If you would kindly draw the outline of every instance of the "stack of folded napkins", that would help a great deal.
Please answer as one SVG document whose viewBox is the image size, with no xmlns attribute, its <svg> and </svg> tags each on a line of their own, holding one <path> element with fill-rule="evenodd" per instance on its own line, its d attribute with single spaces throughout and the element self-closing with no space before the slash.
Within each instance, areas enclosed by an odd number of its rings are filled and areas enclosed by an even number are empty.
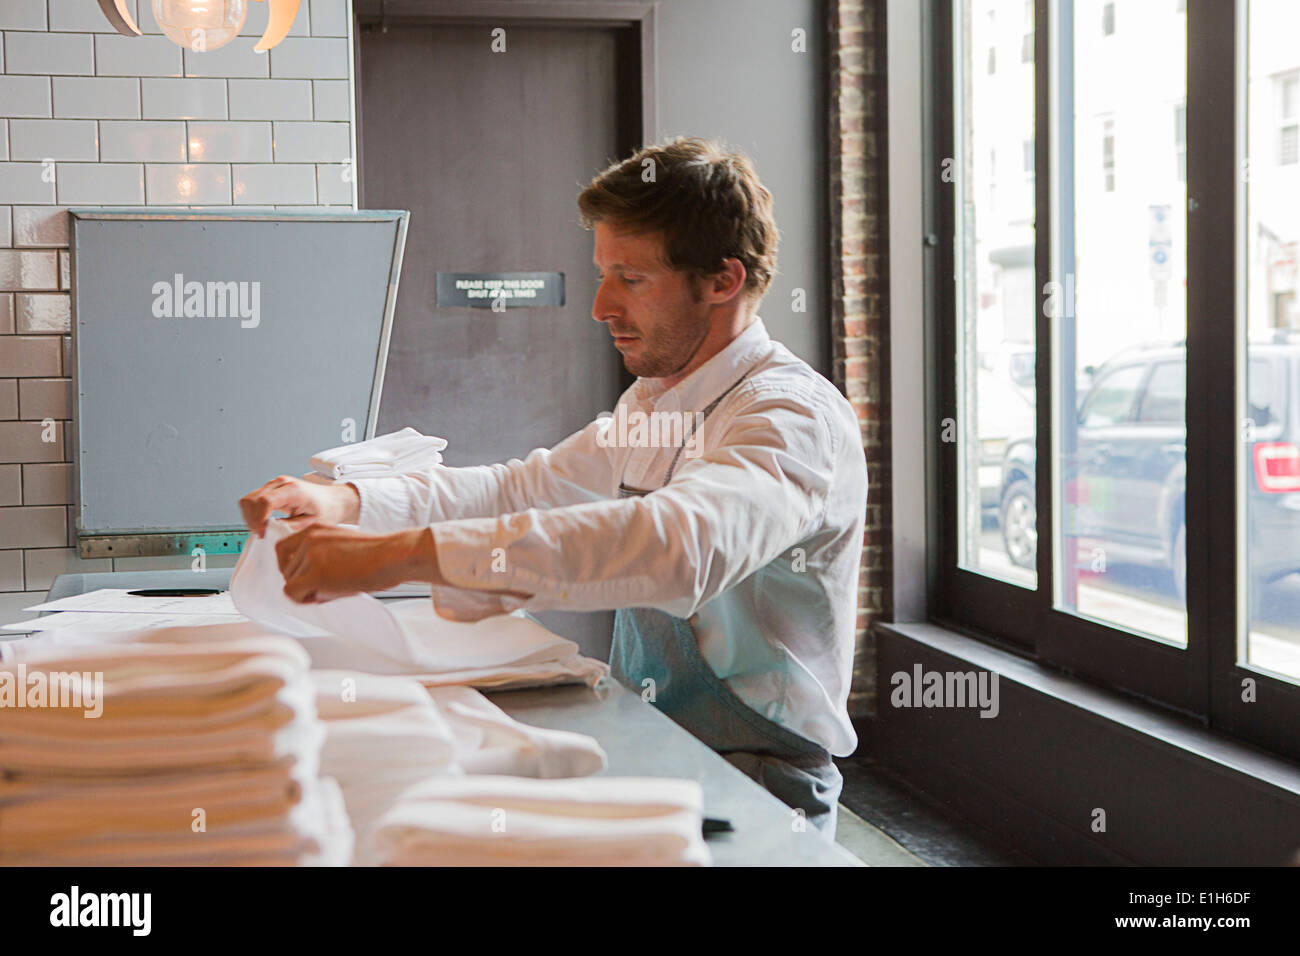
<svg viewBox="0 0 1300 956">
<path fill-rule="evenodd" d="M 599 777 L 579 780 L 538 780 L 505 776 L 436 777 L 411 787 L 375 824 L 375 861 L 382 865 L 435 865 L 642 866 L 709 865 L 711 858 L 702 836 L 702 793 L 695 780 Z"/>
<path fill-rule="evenodd" d="M 352 834 L 338 784 L 319 773 L 324 728 L 315 713 L 315 689 L 308 675 L 308 657 L 295 642 L 273 636 L 225 642 L 185 644 L 137 643 L 52 648 L 35 639 L 7 652 L 0 679 L 0 865 L 345 865 L 351 858 Z"/>
<path fill-rule="evenodd" d="M 608 673 L 608 664 L 581 655 L 577 644 L 553 633 L 522 613 L 498 616 L 471 623 L 447 621 L 436 614 L 431 599 L 420 598 L 386 604 L 367 594 L 357 594 L 318 604 L 297 604 L 284 593 L 284 581 L 275 552 L 275 543 L 292 532 L 279 518 L 270 520 L 264 537 L 250 536 L 231 575 L 230 595 L 238 611 L 263 628 L 301 639 L 315 668 L 357 670 L 377 674 L 413 676 L 429 687 L 454 684 L 500 689 L 582 682 L 593 686 Z"/>
<path fill-rule="evenodd" d="M 441 450 L 447 447 L 446 440 L 433 436 L 424 436 L 411 426 L 398 431 L 367 440 L 321 451 L 310 457 L 310 467 L 317 473 L 325 477 L 338 480 L 392 476 L 424 470 L 442 462 Z"/>
<path fill-rule="evenodd" d="M 373 841 L 375 820 L 400 802 L 406 789 L 432 778 L 477 773 L 513 774 L 534 777 L 585 776 L 606 768 L 606 757 L 596 740 L 585 735 L 531 727 L 514 720 L 473 689 L 460 687 L 439 688 L 431 693 L 410 678 L 369 675 L 346 671 L 312 671 L 316 692 L 316 705 L 326 731 L 321 770 L 339 783 L 356 836 L 355 862 L 363 866 L 377 862 Z"/>
</svg>

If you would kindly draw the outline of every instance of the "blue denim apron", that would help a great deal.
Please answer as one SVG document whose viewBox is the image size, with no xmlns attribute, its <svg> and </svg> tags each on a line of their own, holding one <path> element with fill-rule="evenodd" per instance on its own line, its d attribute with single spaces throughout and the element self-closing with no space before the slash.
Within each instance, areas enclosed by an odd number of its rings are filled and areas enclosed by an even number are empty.
<svg viewBox="0 0 1300 956">
<path fill-rule="evenodd" d="M 611 675 L 638 694 L 653 687 L 652 704 L 786 804 L 803 812 L 806 820 L 830 838 L 834 836 L 838 798 L 842 788 L 842 777 L 826 749 L 760 714 L 728 688 L 701 655 L 692 622 L 651 608 L 617 609 L 610 657 Z M 741 377 L 698 415 L 686 440 L 692 436 L 696 427 L 745 376 Z M 635 489 L 620 483 L 619 498 L 648 495 L 655 489 Z M 682 452 L 679 447 L 662 484 L 668 485 Z"/>
</svg>

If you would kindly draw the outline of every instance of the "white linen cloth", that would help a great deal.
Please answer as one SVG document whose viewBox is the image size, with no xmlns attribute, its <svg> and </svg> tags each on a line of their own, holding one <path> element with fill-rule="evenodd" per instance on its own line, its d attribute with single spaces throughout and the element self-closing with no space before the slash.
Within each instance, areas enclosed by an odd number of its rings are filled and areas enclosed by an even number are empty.
<svg viewBox="0 0 1300 956">
<path fill-rule="evenodd" d="M 398 431 L 359 442 L 344 445 L 318 452 L 309 459 L 311 468 L 322 476 L 338 480 L 396 474 L 431 467 L 442 461 L 441 450 L 447 447 L 446 440 L 433 436 L 424 436 L 411 426 Z"/>
<path fill-rule="evenodd" d="M 316 693 L 316 706 L 326 730 L 321 756 L 322 772 L 338 780 L 355 835 L 355 863 L 368 866 L 371 861 L 371 831 L 374 820 L 393 805 L 398 795 L 410 786 L 428 778 L 461 772 L 456 762 L 458 746 L 455 734 L 423 687 L 409 678 L 371 675 L 350 671 L 318 670 L 310 673 Z"/>
<path fill-rule="evenodd" d="M 120 830 L 92 835 L 79 834 L 68 840 L 17 844 L 9 833 L 0 848 L 0 866 L 185 866 L 312 865 L 345 866 L 351 861 L 353 836 L 337 783 L 327 778 L 315 778 L 303 792 L 302 799 L 285 814 L 230 826 L 208 823 L 206 832 L 192 832 L 188 807 L 180 818 L 183 825 L 163 826 L 156 822 L 154 832 L 124 832 Z M 104 810 L 97 804 L 84 814 L 89 820 L 102 819 Z M 202 794 L 194 792 L 190 804 L 202 799 Z"/>
<path fill-rule="evenodd" d="M 844 757 L 858 742 L 846 711 L 854 649 L 857 591 L 868 481 L 859 422 L 853 408 L 834 386 L 768 335 L 761 318 L 757 318 L 724 349 L 671 389 L 657 379 L 638 379 L 613 410 L 556 445 L 501 464 L 461 468 L 435 467 L 408 475 L 354 480 L 360 495 L 359 526 L 375 533 L 432 525 L 441 571 L 453 587 L 434 588 L 434 602 L 468 620 L 510 610 L 652 608 L 691 620 L 703 658 L 726 685 L 757 712 Z M 679 428 L 673 441 L 655 440 L 638 424 L 691 420 L 743 376 L 686 444 L 667 487 L 661 486 L 689 428 Z M 619 483 L 652 492 L 642 497 L 619 498 Z M 507 590 L 532 595 L 525 601 L 486 593 Z"/>
<path fill-rule="evenodd" d="M 275 545 L 295 531 L 281 519 L 272 518 L 267 523 L 264 536 L 249 535 L 231 575 L 229 594 L 237 610 L 263 627 L 293 637 L 320 637 L 346 634 L 363 641 L 375 654 L 401 660 L 409 654 L 403 631 L 381 601 L 364 593 L 346 596 L 321 604 L 297 603 L 284 592 L 285 580 L 279 568 Z"/>
<path fill-rule="evenodd" d="M 230 594 L 237 609 L 257 624 L 280 633 L 300 638 L 316 669 L 362 670 L 369 673 L 413 676 L 430 686 L 462 683 L 499 688 L 582 682 L 592 686 L 608 673 L 608 665 L 581 655 L 577 644 L 550 632 L 529 617 L 508 615 L 472 624 L 449 621 L 437 616 L 430 599 L 419 598 L 387 604 L 363 593 L 319 604 L 301 604 L 286 596 L 274 544 L 293 531 L 279 519 L 269 520 L 265 536 L 248 538 L 231 577 Z"/>
<path fill-rule="evenodd" d="M 534 727 L 515 720 L 476 690 L 461 686 L 432 687 L 428 691 L 456 737 L 458 762 L 466 774 L 508 775 L 543 778 L 579 777 L 593 774 L 607 768 L 607 756 L 595 739 L 587 735 L 567 731 Z"/>
<path fill-rule="evenodd" d="M 322 773 L 338 780 L 356 836 L 355 859 L 360 866 L 374 863 L 373 822 L 395 805 L 406 788 L 433 777 L 481 773 L 506 773 L 525 776 L 575 776 L 595 773 L 606 767 L 606 756 L 595 739 L 579 734 L 531 727 L 517 722 L 472 688 L 451 687 L 428 691 L 414 679 L 335 670 L 318 670 L 310 673 L 316 689 L 316 708 L 325 726 L 325 742 L 321 755 Z"/>
<path fill-rule="evenodd" d="M 99 695 L 97 708 L 72 707 L 6 707 L 0 722 L 0 865 L 102 864 L 111 865 L 346 863 L 353 840 L 337 785 L 318 776 L 325 728 L 317 716 L 306 651 L 288 638 L 262 635 L 239 640 L 176 644 L 148 643 L 95 642 L 93 634 L 67 632 L 56 642 L 34 637 L 7 649 L 0 679 L 11 686 L 55 685 L 63 674 L 91 674 Z"/>
<path fill-rule="evenodd" d="M 581 780 L 536 780 L 505 776 L 470 776 L 432 779 L 413 786 L 375 824 L 376 861 L 384 865 L 542 865 L 710 865 L 711 858 L 702 836 L 702 795 L 698 782 L 680 779 L 599 777 Z"/>
</svg>

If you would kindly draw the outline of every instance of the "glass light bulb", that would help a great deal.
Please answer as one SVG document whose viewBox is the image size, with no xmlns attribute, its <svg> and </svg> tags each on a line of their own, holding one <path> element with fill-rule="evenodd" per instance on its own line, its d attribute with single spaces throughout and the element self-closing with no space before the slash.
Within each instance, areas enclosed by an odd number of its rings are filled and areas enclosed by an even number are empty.
<svg viewBox="0 0 1300 956">
<path fill-rule="evenodd" d="M 159 27 L 166 36 L 178 45 L 197 52 L 211 51 L 224 45 L 237 36 L 246 19 L 248 0 L 151 0 L 152 11 Z"/>
</svg>

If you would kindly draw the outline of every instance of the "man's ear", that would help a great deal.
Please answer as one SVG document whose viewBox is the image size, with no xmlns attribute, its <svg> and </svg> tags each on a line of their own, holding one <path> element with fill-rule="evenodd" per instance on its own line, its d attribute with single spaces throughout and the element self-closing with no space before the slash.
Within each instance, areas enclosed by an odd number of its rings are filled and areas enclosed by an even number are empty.
<svg viewBox="0 0 1300 956">
<path fill-rule="evenodd" d="M 712 304 L 719 304 L 730 300 L 743 292 L 747 275 L 747 271 L 739 259 L 732 257 L 723 260 L 723 268 L 709 277 L 706 283 L 706 296 Z"/>
</svg>

